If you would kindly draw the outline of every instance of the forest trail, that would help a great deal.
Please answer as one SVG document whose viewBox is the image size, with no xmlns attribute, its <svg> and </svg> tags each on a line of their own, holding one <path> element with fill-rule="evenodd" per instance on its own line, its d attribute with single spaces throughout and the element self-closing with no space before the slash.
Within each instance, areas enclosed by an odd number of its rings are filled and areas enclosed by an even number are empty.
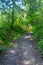
<svg viewBox="0 0 43 65">
<path fill-rule="evenodd" d="M 0 58 L 0 65 L 43 65 L 43 61 L 38 54 L 34 48 L 33 43 L 32 37 L 31 33 L 27 33 L 25 34 L 15 41 L 13 41 L 13 46 L 8 50 L 7 51 L 5 55 Z"/>
</svg>

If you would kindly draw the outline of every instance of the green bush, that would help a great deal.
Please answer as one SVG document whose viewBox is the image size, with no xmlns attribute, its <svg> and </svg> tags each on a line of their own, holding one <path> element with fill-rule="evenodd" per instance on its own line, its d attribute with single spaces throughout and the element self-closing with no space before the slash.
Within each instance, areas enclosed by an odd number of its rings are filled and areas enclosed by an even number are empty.
<svg viewBox="0 0 43 65">
<path fill-rule="evenodd" d="M 33 29 L 32 30 L 35 42 L 36 42 L 36 45 L 39 51 L 40 51 L 40 55 L 43 56 L 43 17 L 41 12 L 36 12 L 33 14 L 32 15 L 30 23 L 31 23 Z"/>
<path fill-rule="evenodd" d="M 4 50 L 2 51 L 6 50 L 9 45 L 10 39 L 10 31 L 9 31 L 5 29 L 0 29 L 0 50 Z"/>
<path fill-rule="evenodd" d="M 37 43 L 37 47 L 39 52 L 42 58 L 43 56 L 43 39 Z"/>
<path fill-rule="evenodd" d="M 13 40 L 18 39 L 16 38 L 25 32 L 25 31 L 20 25 L 19 23 L 17 26 L 17 23 L 13 25 L 13 30 L 11 27 L 12 24 L 8 22 L 6 24 L 5 22 L 6 25 L 3 24 L 2 28 L 0 28 L 0 51 L 4 51 L 9 47 L 11 40 L 12 40 L 15 39 Z M 9 25 L 8 26 L 8 24 L 9 24 Z"/>
</svg>

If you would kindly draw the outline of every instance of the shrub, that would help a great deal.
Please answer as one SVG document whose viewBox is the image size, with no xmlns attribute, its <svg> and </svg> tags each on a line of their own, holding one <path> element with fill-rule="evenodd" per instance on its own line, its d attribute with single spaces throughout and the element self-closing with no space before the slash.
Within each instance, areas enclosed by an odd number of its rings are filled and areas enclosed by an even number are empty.
<svg viewBox="0 0 43 65">
<path fill-rule="evenodd" d="M 42 58 L 43 56 L 43 39 L 37 43 L 37 47 L 39 52 Z"/>
<path fill-rule="evenodd" d="M 0 29 L 0 52 L 2 49 L 2 51 L 6 50 L 9 45 L 10 39 L 10 31 L 9 31 L 5 29 Z"/>
</svg>

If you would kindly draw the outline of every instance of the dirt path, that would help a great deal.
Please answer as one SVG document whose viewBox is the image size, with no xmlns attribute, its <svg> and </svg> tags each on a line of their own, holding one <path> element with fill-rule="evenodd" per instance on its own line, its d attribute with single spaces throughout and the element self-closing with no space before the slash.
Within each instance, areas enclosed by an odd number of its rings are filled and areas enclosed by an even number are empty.
<svg viewBox="0 0 43 65">
<path fill-rule="evenodd" d="M 18 40 L 13 42 L 13 46 L 9 49 L 5 55 L 0 58 L 0 65 L 43 65 L 43 61 L 38 54 L 34 48 L 33 44 L 32 40 L 33 41 L 30 33 L 26 33 L 25 35 L 21 36 Z"/>
</svg>

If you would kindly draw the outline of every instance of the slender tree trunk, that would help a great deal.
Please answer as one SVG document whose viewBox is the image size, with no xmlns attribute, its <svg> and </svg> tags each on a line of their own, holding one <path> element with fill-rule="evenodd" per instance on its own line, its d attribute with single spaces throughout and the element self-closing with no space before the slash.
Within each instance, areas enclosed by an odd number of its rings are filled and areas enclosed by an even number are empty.
<svg viewBox="0 0 43 65">
<path fill-rule="evenodd" d="M 12 10 L 12 25 L 14 22 L 14 0 L 12 0 L 13 5 Z"/>
<path fill-rule="evenodd" d="M 13 28 L 14 18 L 14 0 L 12 0 L 12 6 L 13 4 L 12 11 L 12 18 L 11 29 L 15 29 Z"/>
</svg>

